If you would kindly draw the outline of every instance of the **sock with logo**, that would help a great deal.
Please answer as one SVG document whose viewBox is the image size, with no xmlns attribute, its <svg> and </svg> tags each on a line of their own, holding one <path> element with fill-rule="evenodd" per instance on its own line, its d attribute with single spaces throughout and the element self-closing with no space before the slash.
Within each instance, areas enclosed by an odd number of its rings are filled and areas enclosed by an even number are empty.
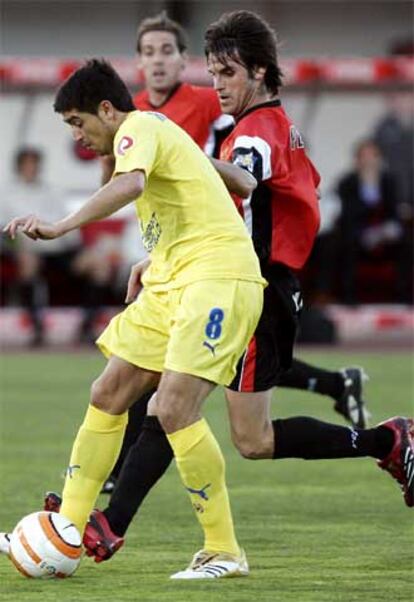
<svg viewBox="0 0 414 602">
<path fill-rule="evenodd" d="M 225 462 L 218 444 L 205 420 L 201 419 L 189 426 L 167 435 L 169 441 L 174 453 L 177 465 L 183 484 L 189 493 L 194 510 L 205 535 L 204 549 L 213 552 L 225 552 L 238 555 L 240 551 L 235 535 L 228 494 L 225 482 Z"/>
<path fill-rule="evenodd" d="M 135 444 L 131 446 L 126 457 L 107 508 L 104 513 L 114 533 L 120 536 L 124 535 L 132 520 L 148 493 L 167 469 L 173 458 L 173 452 L 167 437 L 156 416 L 147 416 L 143 422 L 142 431 Z"/>
<path fill-rule="evenodd" d="M 113 467 L 118 456 L 127 422 L 127 413 L 119 415 L 110 415 L 89 404 L 84 421 L 78 432 L 73 447 L 62 496 L 62 504 L 60 512 L 74 523 L 82 535 L 87 521 L 103 483 Z"/>
<path fill-rule="evenodd" d="M 344 390 L 344 379 L 341 373 L 337 371 L 331 371 L 320 369 L 294 358 L 290 369 L 285 373 L 281 375 L 278 385 L 282 387 L 292 388 L 306 390 L 316 392 L 323 395 L 327 395 L 335 399 L 341 396 Z"/>
<path fill-rule="evenodd" d="M 273 425 L 275 440 L 274 458 L 333 459 L 337 458 L 360 457 L 370 456 L 379 459 L 384 458 L 392 449 L 394 442 L 394 437 L 391 430 L 383 426 L 365 430 L 351 427 L 345 427 L 327 423 L 309 417 L 295 417 L 286 419 L 274 420 Z"/>
</svg>

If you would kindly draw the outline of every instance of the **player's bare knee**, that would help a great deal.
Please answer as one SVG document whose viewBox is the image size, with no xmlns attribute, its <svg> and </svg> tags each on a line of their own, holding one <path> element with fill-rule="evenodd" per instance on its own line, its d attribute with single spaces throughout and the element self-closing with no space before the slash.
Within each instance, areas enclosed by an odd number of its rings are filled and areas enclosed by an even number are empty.
<svg viewBox="0 0 414 602">
<path fill-rule="evenodd" d="M 232 433 L 232 439 L 235 446 L 238 451 L 243 458 L 253 460 L 269 457 L 264 446 L 262 441 L 258 438 L 257 439 L 245 434 L 238 434 Z"/>
<path fill-rule="evenodd" d="M 171 388 L 171 389 L 164 391 L 157 390 L 157 408 L 156 412 L 161 425 L 165 432 L 170 433 L 177 431 L 193 423 L 197 417 L 193 415 L 191 408 L 186 403 L 184 394 L 179 390 Z"/>
<path fill-rule="evenodd" d="M 156 411 L 158 419 L 163 429 L 167 433 L 171 433 L 176 431 L 182 428 L 181 423 L 177 414 L 174 410 L 174 408 L 167 405 L 158 403 Z"/>
<path fill-rule="evenodd" d="M 102 375 L 93 382 L 91 387 L 90 402 L 94 407 L 106 412 L 110 412 L 113 408 L 115 400 L 116 387 L 112 380 Z"/>
</svg>

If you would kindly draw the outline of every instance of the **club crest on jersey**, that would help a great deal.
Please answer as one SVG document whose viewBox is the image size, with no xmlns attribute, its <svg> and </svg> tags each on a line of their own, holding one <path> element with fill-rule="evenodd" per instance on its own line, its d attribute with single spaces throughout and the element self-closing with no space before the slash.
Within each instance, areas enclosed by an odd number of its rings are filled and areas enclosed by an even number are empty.
<svg viewBox="0 0 414 602">
<path fill-rule="evenodd" d="M 118 144 L 117 149 L 117 154 L 124 156 L 129 149 L 134 145 L 134 139 L 130 136 L 126 136 L 126 135 L 121 138 L 121 139 Z"/>
<path fill-rule="evenodd" d="M 159 240 L 162 231 L 155 212 L 153 212 L 151 218 L 145 227 L 142 223 L 140 223 L 141 227 L 142 241 L 145 248 L 149 254 L 156 246 Z"/>
<path fill-rule="evenodd" d="M 254 171 L 255 160 L 253 150 L 250 151 L 243 154 L 239 152 L 235 156 L 233 162 L 236 165 L 244 169 L 245 169 L 251 173 L 255 172 Z"/>
</svg>

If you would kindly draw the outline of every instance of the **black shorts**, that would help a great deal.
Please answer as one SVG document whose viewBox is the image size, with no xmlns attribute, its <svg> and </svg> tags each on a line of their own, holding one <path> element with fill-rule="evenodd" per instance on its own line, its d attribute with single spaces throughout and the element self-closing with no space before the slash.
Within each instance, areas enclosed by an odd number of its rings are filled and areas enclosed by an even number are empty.
<svg viewBox="0 0 414 602">
<path fill-rule="evenodd" d="M 256 392 L 269 390 L 277 385 L 281 374 L 290 368 L 292 362 L 293 348 L 297 332 L 299 316 L 302 305 L 301 291 L 299 282 L 295 276 L 287 267 L 280 264 L 275 264 L 261 269 L 269 284 L 264 293 L 264 302 L 263 311 L 254 335 L 250 342 L 248 347 L 238 363 L 236 376 L 228 388 L 235 391 L 246 392 Z"/>
</svg>

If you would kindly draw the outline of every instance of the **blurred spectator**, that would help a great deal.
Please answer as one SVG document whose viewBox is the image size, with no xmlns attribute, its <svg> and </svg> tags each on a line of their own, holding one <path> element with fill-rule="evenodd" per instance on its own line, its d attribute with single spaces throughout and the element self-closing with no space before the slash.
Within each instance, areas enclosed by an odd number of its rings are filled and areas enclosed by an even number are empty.
<svg viewBox="0 0 414 602">
<path fill-rule="evenodd" d="M 413 268 L 412 263 L 414 251 L 413 239 L 414 219 L 414 92 L 400 92 L 392 94 L 388 97 L 388 105 L 387 112 L 377 125 L 374 132 L 374 138 L 382 152 L 385 162 L 396 178 L 397 194 L 397 210 L 402 226 L 402 247 L 400 264 L 401 278 L 401 300 L 409 303 L 413 302 Z"/>
<path fill-rule="evenodd" d="M 126 285 L 129 274 L 123 274 L 123 233 L 127 224 L 126 207 L 108 219 L 88 224 L 82 228 L 84 247 L 74 260 L 73 267 L 77 274 L 83 277 L 86 284 L 83 297 L 84 313 L 84 321 L 81 329 L 80 338 L 81 342 L 92 343 L 96 340 L 95 329 L 95 323 L 99 308 L 105 305 L 117 305 L 122 303 L 125 297 Z"/>
<path fill-rule="evenodd" d="M 73 232 L 64 237 L 49 241 L 33 241 L 22 235 L 12 244 L 2 240 L 2 253 L 7 255 L 15 267 L 15 278 L 10 288 L 9 301 L 14 301 L 27 309 L 33 328 L 32 345 L 43 344 L 45 331 L 42 316 L 44 307 L 49 304 L 51 288 L 61 287 L 59 291 L 64 303 L 69 304 L 74 292 L 80 295 L 80 301 L 85 307 L 85 317 L 81 326 L 80 339 L 88 339 L 92 337 L 92 322 L 97 308 L 101 303 L 101 289 L 105 276 L 100 271 L 101 261 L 85 261 L 86 251 L 82 250 L 79 232 Z M 41 174 L 43 163 L 43 155 L 39 149 L 31 147 L 22 147 L 16 153 L 14 162 L 15 177 L 2 187 L 1 196 L 0 223 L 4 225 L 17 214 L 36 213 L 51 221 L 57 221 L 66 214 L 65 199 L 65 192 L 42 181 Z M 107 286 L 112 276 L 108 276 L 106 282 Z"/>
<path fill-rule="evenodd" d="M 41 309 L 49 303 L 49 292 L 46 274 L 52 270 L 65 272 L 79 249 L 79 239 L 77 234 L 52 241 L 52 245 L 33 241 L 21 235 L 14 245 L 8 249 L 15 264 L 16 278 L 14 289 L 16 301 L 28 310 L 33 328 L 33 344 L 42 344 L 44 336 L 44 332 Z M 41 180 L 43 156 L 39 149 L 31 147 L 22 147 L 17 152 L 14 159 L 15 177 L 2 188 L 1 194 L 2 198 L 0 220 L 3 226 L 17 214 L 37 213 L 53 221 L 65 215 L 63 204 L 63 191 L 52 187 Z"/>
<path fill-rule="evenodd" d="M 339 181 L 338 192 L 341 204 L 341 211 L 339 222 L 341 250 L 340 248 L 341 276 L 343 300 L 347 303 L 357 302 L 357 280 L 358 272 L 362 264 L 368 264 L 374 268 L 380 268 L 392 262 L 394 268 L 397 288 L 401 289 L 401 274 L 399 270 L 402 242 L 402 229 L 398 216 L 398 198 L 395 178 L 383 165 L 381 152 L 377 144 L 372 140 L 363 140 L 356 148 L 354 169 Z"/>
<path fill-rule="evenodd" d="M 414 92 L 400 92 L 391 94 L 388 98 L 388 109 L 386 113 L 376 126 L 373 136 L 381 151 L 385 162 L 396 178 L 399 211 L 402 217 L 412 216 L 414 204 L 414 176 L 413 172 L 414 160 Z"/>
<path fill-rule="evenodd" d="M 414 91 L 411 89 L 406 91 L 392 92 L 386 96 L 386 108 L 385 113 L 374 128 L 373 137 L 381 149 L 385 161 L 391 172 L 395 175 L 398 195 L 398 212 L 403 228 L 401 260 L 400 264 L 402 291 L 402 301 L 413 303 L 413 266 L 414 246 L 413 242 L 414 226 Z M 390 55 L 396 57 L 414 57 L 414 41 L 411 34 L 405 38 L 400 38 L 393 41 L 390 48 Z"/>
</svg>

